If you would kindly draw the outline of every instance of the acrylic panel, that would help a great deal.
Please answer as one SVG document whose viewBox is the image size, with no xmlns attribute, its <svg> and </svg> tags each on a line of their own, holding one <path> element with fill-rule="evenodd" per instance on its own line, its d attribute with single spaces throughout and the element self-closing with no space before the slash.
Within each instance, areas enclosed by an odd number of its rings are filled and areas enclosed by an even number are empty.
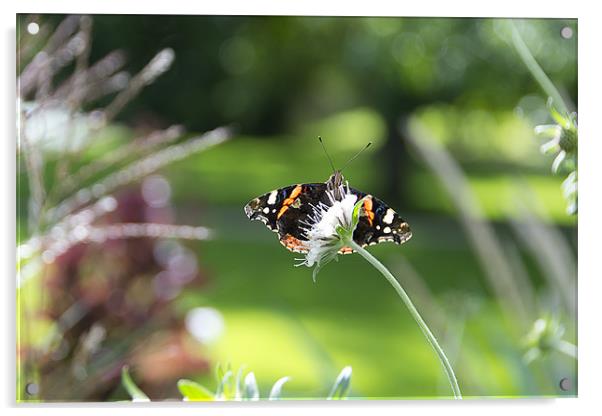
<svg viewBox="0 0 602 416">
<path fill-rule="evenodd" d="M 577 395 L 576 287 L 577 283 L 577 20 L 567 19 L 141 15 L 42 15 L 17 15 L 17 402 L 447 399 L 487 397 L 573 397 Z"/>
</svg>

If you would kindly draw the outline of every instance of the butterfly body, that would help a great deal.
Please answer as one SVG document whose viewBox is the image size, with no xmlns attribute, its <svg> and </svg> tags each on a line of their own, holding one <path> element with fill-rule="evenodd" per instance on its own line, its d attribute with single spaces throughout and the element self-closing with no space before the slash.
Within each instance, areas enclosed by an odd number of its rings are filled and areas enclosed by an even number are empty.
<svg viewBox="0 0 602 416">
<path fill-rule="evenodd" d="M 333 195 L 336 200 L 342 200 L 341 190 L 344 179 L 340 171 L 335 171 L 325 183 L 312 183 L 291 185 L 269 192 L 250 201 L 244 208 L 245 212 L 249 219 L 261 221 L 272 231 L 278 233 L 279 240 L 290 251 L 304 253 L 308 252 L 307 237 L 307 225 L 316 207 L 321 204 L 331 205 Z M 364 198 L 360 212 L 360 219 L 353 235 L 354 241 L 363 247 L 389 241 L 400 245 L 412 237 L 409 225 L 397 213 L 381 200 L 371 195 L 352 188 L 346 188 L 347 192 L 357 196 L 357 200 Z M 340 250 L 340 254 L 347 254 L 354 251 L 348 247 L 344 247 Z"/>
</svg>

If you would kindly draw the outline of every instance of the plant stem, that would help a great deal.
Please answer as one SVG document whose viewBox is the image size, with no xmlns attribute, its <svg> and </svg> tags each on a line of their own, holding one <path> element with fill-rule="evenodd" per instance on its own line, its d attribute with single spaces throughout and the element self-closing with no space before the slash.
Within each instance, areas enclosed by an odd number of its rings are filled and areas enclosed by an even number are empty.
<svg viewBox="0 0 602 416">
<path fill-rule="evenodd" d="M 561 113 L 564 116 L 569 113 L 568 107 L 562 97 L 560 93 L 535 59 L 520 34 L 518 30 L 512 21 L 510 21 L 512 32 L 512 38 L 514 45 L 522 60 L 537 82 L 547 95 L 553 99 L 553 104 Z"/>
<path fill-rule="evenodd" d="M 456 399 L 463 399 L 453 370 L 448 359 L 432 333 L 405 291 L 396 279 L 382 263 L 366 250 L 360 246 L 351 239 L 345 243 L 351 247 L 363 257 L 382 274 L 386 278 L 396 291 L 401 299 L 404 303 L 415 320 L 429 343 L 436 353 L 445 371 L 455 398 Z"/>
</svg>

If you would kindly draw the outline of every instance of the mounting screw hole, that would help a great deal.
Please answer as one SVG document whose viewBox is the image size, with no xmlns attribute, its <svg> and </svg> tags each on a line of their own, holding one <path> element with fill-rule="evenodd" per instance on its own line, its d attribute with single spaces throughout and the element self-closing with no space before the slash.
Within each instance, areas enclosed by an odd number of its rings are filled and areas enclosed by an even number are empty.
<svg viewBox="0 0 602 416">
<path fill-rule="evenodd" d="M 571 39 L 573 35 L 573 31 L 570 27 L 566 26 L 561 29 L 560 34 L 563 39 Z"/>
<path fill-rule="evenodd" d="M 39 31 L 40 27 L 39 26 L 36 22 L 30 22 L 27 26 L 27 30 L 29 34 L 34 35 L 36 35 Z"/>
<path fill-rule="evenodd" d="M 567 378 L 562 378 L 559 383 L 560 390 L 567 391 L 571 388 L 571 384 L 569 379 Z"/>
<path fill-rule="evenodd" d="M 39 391 L 39 386 L 35 383 L 28 383 L 25 387 L 25 391 L 28 395 L 33 396 L 37 395 Z"/>
</svg>

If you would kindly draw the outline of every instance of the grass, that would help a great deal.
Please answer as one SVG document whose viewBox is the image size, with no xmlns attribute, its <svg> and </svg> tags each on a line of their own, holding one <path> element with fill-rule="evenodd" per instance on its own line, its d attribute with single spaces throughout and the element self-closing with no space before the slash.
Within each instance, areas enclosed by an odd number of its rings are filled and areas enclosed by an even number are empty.
<svg viewBox="0 0 602 416">
<path fill-rule="evenodd" d="M 259 236 L 267 234 L 271 239 L 260 238 L 252 244 L 232 238 L 203 243 L 198 255 L 212 276 L 209 285 L 197 292 L 188 292 L 179 301 L 182 310 L 203 305 L 215 307 L 225 316 L 226 330 L 219 342 L 206 350 L 214 361 L 231 362 L 234 367 L 244 363 L 255 372 L 261 385 L 268 385 L 284 374 L 293 378 L 285 387 L 285 397 L 308 398 L 324 390 L 342 366 L 352 365 L 354 374 L 350 397 L 430 397 L 440 394 L 449 394 L 449 387 L 440 382 L 444 375 L 434 355 L 414 322 L 385 281 L 357 256 L 342 257 L 338 264 L 327 265 L 319 275 L 317 284 L 312 283 L 310 268 L 293 268 L 293 254 L 287 252 L 277 243 L 274 235 L 258 226 L 253 232 Z M 547 381 L 528 380 L 529 370 L 522 365 L 520 341 L 510 329 L 505 327 L 504 318 L 492 299 L 465 281 L 463 277 L 475 275 L 473 260 L 469 252 L 454 249 L 438 251 L 434 262 L 429 250 L 408 244 L 404 247 L 382 245 L 372 250 L 388 264 L 403 252 L 427 277 L 433 275 L 425 265 L 436 265 L 438 276 L 445 270 L 446 282 L 426 281 L 446 308 L 445 302 L 467 290 L 480 299 L 478 312 L 466 318 L 461 350 L 455 365 L 463 392 L 468 397 L 480 394 L 503 396 L 545 392 L 558 394 Z M 570 362 L 559 356 L 560 371 L 570 370 Z M 449 324 L 454 323 L 463 313 L 457 310 L 449 314 Z M 196 379 L 209 387 L 213 381 L 210 374 Z M 445 349 L 446 336 L 440 338 Z"/>
</svg>

